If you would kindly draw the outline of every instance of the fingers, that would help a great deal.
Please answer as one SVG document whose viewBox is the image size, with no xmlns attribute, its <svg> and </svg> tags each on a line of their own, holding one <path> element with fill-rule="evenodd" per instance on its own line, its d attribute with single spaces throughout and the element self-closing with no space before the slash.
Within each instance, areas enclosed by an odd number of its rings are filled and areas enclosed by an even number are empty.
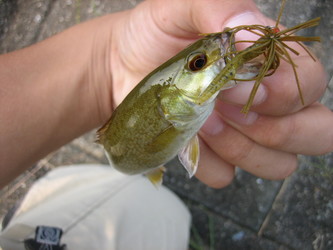
<svg viewBox="0 0 333 250">
<path fill-rule="evenodd" d="M 297 66 L 296 70 L 298 75 L 302 93 L 304 100 L 304 107 L 301 101 L 300 96 L 292 67 L 285 62 L 282 63 L 276 73 L 270 77 L 264 80 L 264 84 L 267 90 L 267 95 L 266 100 L 257 106 L 255 110 L 260 113 L 274 115 L 280 115 L 293 113 L 318 100 L 323 94 L 327 86 L 327 82 L 323 67 L 318 61 L 314 62 L 308 55 L 303 55 L 305 56 L 295 58 L 294 61 Z"/>
<path fill-rule="evenodd" d="M 201 138 L 200 143 L 200 155 L 199 166 L 196 175 L 197 178 L 204 183 L 214 188 L 221 188 L 226 186 L 230 184 L 234 177 L 234 166 L 226 162 L 206 145 L 206 144 Z"/>
<path fill-rule="evenodd" d="M 260 13 L 255 4 L 252 0 L 236 0 L 232 1 L 220 0 L 196 0 L 198 1 L 186 0 L 181 1 L 177 0 L 171 0 L 167 1 L 161 0 L 157 0 L 151 1 L 154 19 L 161 29 L 166 33 L 181 38 L 192 38 L 200 33 L 205 33 L 220 32 L 224 27 L 223 23 L 227 20 L 242 13 Z"/>
<path fill-rule="evenodd" d="M 319 61 L 315 61 L 306 53 L 302 47 L 294 43 L 289 45 L 301 54 L 298 56 L 292 55 L 293 62 L 297 65 L 296 70 L 303 98 L 304 98 L 304 105 L 302 104 L 295 74 L 291 65 L 283 60 L 282 59 L 280 65 L 272 76 L 266 77 L 263 80 L 256 95 L 256 97 L 251 109 L 261 114 L 276 115 L 281 115 L 290 114 L 300 110 L 306 106 L 318 100 L 324 94 L 327 84 L 327 78 L 323 67 Z M 219 98 L 224 101 L 232 104 L 245 105 L 252 89 L 254 82 L 250 83 L 240 83 L 237 87 L 221 92 Z"/>
<path fill-rule="evenodd" d="M 268 179 L 281 179 L 290 175 L 297 168 L 297 159 L 295 155 L 281 151 L 270 149 L 258 144 L 249 138 L 227 124 L 223 122 L 218 113 L 215 110 L 199 133 L 201 137 L 212 151 L 225 161 L 232 165 L 238 166 L 244 170 L 260 177 Z M 210 129 L 213 127 L 210 127 L 218 124 L 220 125 L 220 129 Z M 219 171 L 223 171 L 223 166 Z"/>
<path fill-rule="evenodd" d="M 301 102 L 300 95 L 292 65 L 288 63 L 280 58 L 280 65 L 277 70 L 272 76 L 264 78 L 259 90 L 264 98 L 258 98 L 254 104 L 252 109 L 262 114 L 277 115 L 289 114 L 298 111 L 304 107 Z M 293 62 L 296 66 L 297 76 L 298 76 L 303 98 L 306 106 L 314 102 L 320 98 L 326 89 L 327 81 L 323 66 L 318 60 L 314 61 L 304 49 L 304 48 L 295 42 L 286 42 L 287 46 L 297 51 L 300 55 L 296 55 L 285 47 Z M 227 20 L 226 25 L 232 27 L 247 24 L 258 24 L 274 26 L 276 21 L 267 18 L 255 12 L 252 18 L 247 14 L 242 14 Z M 239 87 L 222 92 L 220 96 L 222 100 L 230 103 L 244 105 L 247 101 L 252 89 L 240 83 Z M 236 36 L 236 40 L 257 40 L 258 36 L 246 31 L 239 31 Z M 242 50 L 251 45 L 251 43 L 239 43 L 238 46 Z M 285 28 L 279 27 L 283 30 Z"/>
<path fill-rule="evenodd" d="M 239 111 L 242 108 L 218 102 L 216 108 L 226 122 L 234 128 L 257 143 L 265 147 L 277 150 L 296 154 L 319 155 L 333 151 L 333 132 L 332 128 L 333 120 L 333 112 L 318 102 L 296 113 L 280 117 L 258 115 L 252 112 L 246 117 Z"/>
<path fill-rule="evenodd" d="M 230 182 L 234 175 L 233 166 L 238 166 L 244 170 L 260 177 L 268 179 L 282 179 L 290 175 L 297 168 L 297 159 L 296 154 L 308 154 L 315 155 L 322 154 L 333 151 L 333 130 L 330 128 L 333 123 L 333 113 L 327 108 L 319 103 L 313 104 L 296 113 L 280 117 L 258 115 L 257 113 L 251 112 L 246 116 L 240 112 L 241 108 L 218 101 L 215 110 L 199 133 L 204 143 L 201 143 L 201 158 L 197 175 L 200 180 L 208 185 L 218 188 L 226 185 Z"/>
</svg>

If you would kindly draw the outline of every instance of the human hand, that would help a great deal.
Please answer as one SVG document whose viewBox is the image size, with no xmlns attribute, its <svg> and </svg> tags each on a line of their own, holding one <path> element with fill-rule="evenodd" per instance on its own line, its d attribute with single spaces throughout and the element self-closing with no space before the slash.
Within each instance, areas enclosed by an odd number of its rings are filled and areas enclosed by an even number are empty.
<svg viewBox="0 0 333 250">
<path fill-rule="evenodd" d="M 232 1 L 218 0 L 211 0 L 207 1 L 201 0 L 173 0 L 169 1 L 159 0 L 148 0 L 143 2 L 133 9 L 124 13 L 121 17 L 117 19 L 117 24 L 112 26 L 113 38 L 111 44 L 111 69 L 114 93 L 117 93 L 113 96 L 115 106 L 119 105 L 124 98 L 140 80 L 154 69 L 183 49 L 191 43 L 200 38 L 199 33 L 220 32 L 224 27 L 224 23 L 233 16 L 249 11 L 255 12 L 259 13 L 254 3 L 250 0 L 243 1 L 241 0 Z"/>
<path fill-rule="evenodd" d="M 324 92 L 326 85 L 325 74 L 319 62 L 314 62 L 298 45 L 293 45 L 301 54 L 297 58 L 293 57 L 294 62 L 298 65 L 297 69 L 302 88 L 305 101 L 305 107 L 300 102 L 292 69 L 292 67 L 283 61 L 274 75 L 266 78 L 260 87 L 250 113 L 246 116 L 240 113 L 241 108 L 246 102 L 252 87 L 251 83 L 240 84 L 238 87 L 222 92 L 213 113 L 200 132 L 201 142 L 201 156 L 197 176 L 201 181 L 212 187 L 222 187 L 230 183 L 234 176 L 235 165 L 260 177 L 271 179 L 279 179 L 284 178 L 291 174 L 297 167 L 297 154 L 322 154 L 333 150 L 333 133 L 330 128 L 333 121 L 332 112 L 316 101 Z M 257 9 L 252 1 L 185 0 L 181 1 L 177 0 L 166 1 L 160 0 L 153 0 L 144 2 L 133 10 L 127 12 L 123 19 L 114 31 L 115 43 L 111 56 L 111 67 L 114 93 L 113 100 L 117 106 L 126 95 L 146 74 L 198 38 L 197 34 L 221 31 L 226 26 L 233 26 L 252 23 L 268 25 L 275 23 L 264 17 Z"/>
</svg>

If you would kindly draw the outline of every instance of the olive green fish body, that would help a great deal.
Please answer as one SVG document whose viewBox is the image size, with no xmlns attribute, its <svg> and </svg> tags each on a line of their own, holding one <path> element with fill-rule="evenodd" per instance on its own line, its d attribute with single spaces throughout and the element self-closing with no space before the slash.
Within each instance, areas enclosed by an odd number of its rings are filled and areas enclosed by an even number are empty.
<svg viewBox="0 0 333 250">
<path fill-rule="evenodd" d="M 149 171 L 151 169 L 164 164 L 176 156 L 178 153 L 198 131 L 210 113 L 213 105 L 207 105 L 207 112 L 197 113 L 192 104 L 182 97 L 178 90 L 170 86 L 153 85 L 149 90 L 139 95 L 135 92 L 134 96 L 131 96 L 117 108 L 108 125 L 104 134 L 100 140 L 106 151 L 113 166 L 117 169 L 128 174 L 135 174 Z"/>
<path fill-rule="evenodd" d="M 245 81 L 254 80 L 255 82 L 248 100 L 242 111 L 246 114 L 252 105 L 256 92 L 264 77 L 273 74 L 279 66 L 281 58 L 292 66 L 302 103 L 304 103 L 296 70 L 296 66 L 289 52 L 300 55 L 295 49 L 287 45 L 287 42 L 295 42 L 302 47 L 312 58 L 311 53 L 300 43 L 306 41 L 319 41 L 319 37 L 305 37 L 293 35 L 296 31 L 318 25 L 319 17 L 281 31 L 278 27 L 285 1 L 283 2 L 278 19 L 274 27 L 258 25 L 243 25 L 231 28 L 227 28 L 222 32 L 207 34 L 203 37 L 154 70 L 139 83 L 116 109 L 111 118 L 98 132 L 99 142 L 103 145 L 111 164 L 120 171 L 130 174 L 150 173 L 150 180 L 155 184 L 159 182 L 163 169 L 156 171 L 158 167 L 164 164 L 178 154 L 180 160 L 191 176 L 195 173 L 198 164 L 199 154 L 199 144 L 196 134 L 214 108 L 215 99 L 220 91 L 236 86 L 237 81 Z M 259 40 L 253 41 L 237 41 L 246 43 L 252 42 L 252 45 L 243 50 L 236 50 L 235 35 L 243 29 L 259 36 Z"/>
<path fill-rule="evenodd" d="M 216 95 L 200 105 L 195 103 L 196 98 L 203 92 L 225 65 L 223 56 L 225 49 L 223 45 L 227 42 L 220 35 L 208 36 L 199 40 L 153 71 L 138 84 L 115 110 L 111 118 L 98 132 L 98 142 L 103 145 L 112 166 L 124 173 L 131 174 L 144 173 L 166 163 L 174 157 L 191 141 L 212 111 Z"/>
</svg>

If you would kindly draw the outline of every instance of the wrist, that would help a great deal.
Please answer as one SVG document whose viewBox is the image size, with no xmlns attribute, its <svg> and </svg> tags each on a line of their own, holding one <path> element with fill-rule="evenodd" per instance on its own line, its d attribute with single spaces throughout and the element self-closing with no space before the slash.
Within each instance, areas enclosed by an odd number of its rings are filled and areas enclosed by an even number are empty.
<svg viewBox="0 0 333 250">
<path fill-rule="evenodd" d="M 126 74 L 122 73 L 124 68 L 122 55 L 119 51 L 119 48 L 124 41 L 124 29 L 126 29 L 126 24 L 130 10 L 104 16 L 91 21 L 95 27 L 92 35 L 91 46 L 86 74 L 84 78 L 88 87 L 91 91 L 91 97 L 93 97 L 92 104 L 95 108 L 97 126 L 103 125 L 110 117 L 115 107 L 119 104 L 118 99 L 121 94 L 125 84 Z"/>
<path fill-rule="evenodd" d="M 0 142 L 0 170 L 3 174 L 0 179 L 0 186 L 5 183 L 27 167 L 50 152 L 92 129 L 101 125 L 107 118 L 112 110 L 111 103 L 111 80 L 107 52 L 107 46 L 110 41 L 105 36 L 110 35 L 112 28 L 107 18 L 102 17 L 73 27 L 50 38 L 24 49 L 0 56 L 0 85 L 1 89 L 0 108 L 0 116 L 3 122 L 0 123 L 0 129 L 3 133 Z"/>
</svg>

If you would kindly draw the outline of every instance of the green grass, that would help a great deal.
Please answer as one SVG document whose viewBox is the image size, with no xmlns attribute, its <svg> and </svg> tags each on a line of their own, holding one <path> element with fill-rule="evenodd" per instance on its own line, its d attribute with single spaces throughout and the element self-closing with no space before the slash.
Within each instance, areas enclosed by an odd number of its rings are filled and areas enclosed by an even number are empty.
<svg viewBox="0 0 333 250">
<path fill-rule="evenodd" d="M 208 229 L 209 243 L 208 247 L 205 243 L 205 241 L 198 231 L 195 225 L 192 223 L 191 229 L 190 248 L 190 249 L 195 250 L 214 250 L 215 248 L 215 238 L 216 240 L 215 231 L 215 226 L 213 218 L 214 217 L 205 211 L 208 217 Z"/>
</svg>

